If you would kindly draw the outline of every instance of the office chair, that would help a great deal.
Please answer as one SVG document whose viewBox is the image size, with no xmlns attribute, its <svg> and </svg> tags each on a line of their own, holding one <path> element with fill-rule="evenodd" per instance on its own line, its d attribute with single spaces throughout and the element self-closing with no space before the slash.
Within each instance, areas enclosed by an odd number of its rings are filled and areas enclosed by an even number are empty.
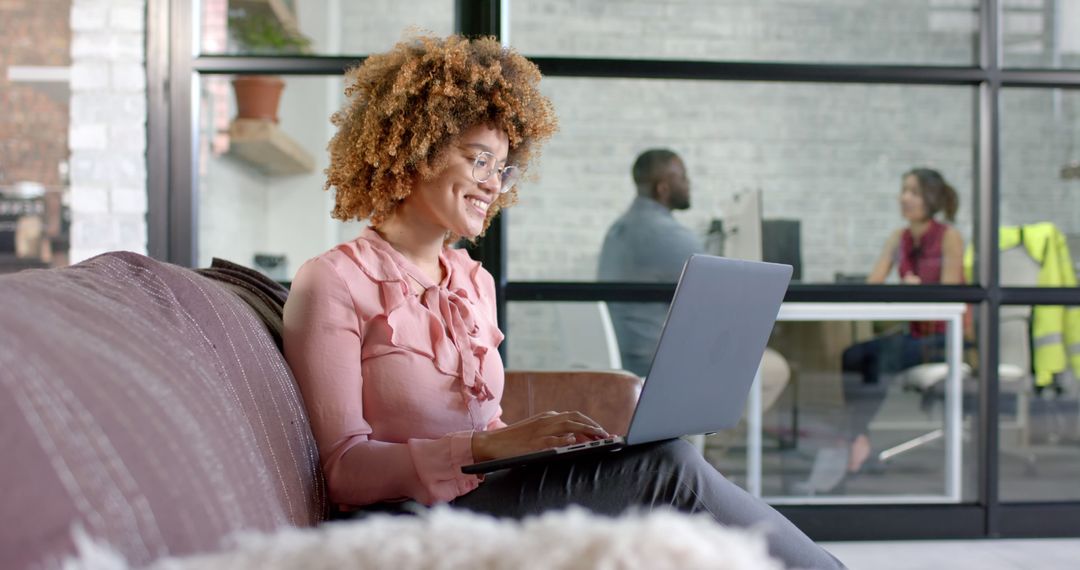
<svg viewBox="0 0 1080 570">
<path fill-rule="evenodd" d="M 1032 311 L 1030 306 L 1003 306 L 1000 310 L 998 375 L 1000 394 L 1013 396 L 1016 406 L 1013 422 L 1000 427 L 1018 431 L 1019 454 L 1031 468 L 1035 459 L 1030 450 L 1030 402 L 1033 384 L 1030 332 Z M 925 402 L 943 398 L 944 381 L 948 373 L 948 363 L 927 363 L 908 368 L 900 373 L 899 380 L 904 388 L 922 394 Z M 1032 286 L 1036 284 L 1040 266 L 1021 245 L 1001 251 L 1000 259 L 1000 273 L 1003 286 Z M 945 433 L 939 428 L 880 452 L 878 458 L 882 463 L 904 453 L 941 438 Z M 962 364 L 964 396 L 976 396 L 977 378 L 969 365 Z M 1012 453 L 1003 449 L 1003 453 Z"/>
<path fill-rule="evenodd" d="M 554 310 L 561 347 L 556 357 L 546 363 L 548 367 L 562 370 L 581 369 L 604 370 L 622 370 L 622 363 L 618 345 L 607 304 L 601 300 L 597 302 L 558 302 L 552 303 Z"/>
</svg>

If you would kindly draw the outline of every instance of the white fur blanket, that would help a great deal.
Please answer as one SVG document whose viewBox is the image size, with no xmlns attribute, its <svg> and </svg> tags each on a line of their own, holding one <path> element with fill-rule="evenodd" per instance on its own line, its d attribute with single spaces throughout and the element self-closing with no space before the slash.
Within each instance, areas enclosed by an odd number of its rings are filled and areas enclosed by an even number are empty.
<svg viewBox="0 0 1080 570">
<path fill-rule="evenodd" d="M 150 567 L 154 570 L 256 569 L 336 569 L 525 570 L 554 569 L 657 570 L 671 569 L 780 570 L 783 565 L 768 556 L 764 537 L 758 532 L 722 527 L 710 518 L 667 511 L 625 515 L 617 518 L 599 516 L 580 509 L 552 512 L 519 522 L 493 518 L 445 508 L 437 508 L 421 516 L 374 515 L 361 520 L 330 523 L 311 529 L 286 528 L 271 534 L 250 533 L 233 537 L 225 551 L 188 557 L 160 559 Z M 113 550 L 77 532 L 80 556 L 65 563 L 65 570 L 126 570 L 130 567 Z"/>
</svg>

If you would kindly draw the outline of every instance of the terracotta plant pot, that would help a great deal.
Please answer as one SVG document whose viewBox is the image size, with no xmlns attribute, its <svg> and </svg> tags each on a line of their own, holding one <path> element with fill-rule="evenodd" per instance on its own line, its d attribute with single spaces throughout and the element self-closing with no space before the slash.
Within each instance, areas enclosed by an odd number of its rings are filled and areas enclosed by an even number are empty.
<svg viewBox="0 0 1080 570">
<path fill-rule="evenodd" d="M 237 118 L 244 119 L 257 119 L 278 122 L 277 111 L 280 97 L 285 85 L 280 78 L 273 76 L 239 76 L 232 80 L 237 104 Z"/>
</svg>

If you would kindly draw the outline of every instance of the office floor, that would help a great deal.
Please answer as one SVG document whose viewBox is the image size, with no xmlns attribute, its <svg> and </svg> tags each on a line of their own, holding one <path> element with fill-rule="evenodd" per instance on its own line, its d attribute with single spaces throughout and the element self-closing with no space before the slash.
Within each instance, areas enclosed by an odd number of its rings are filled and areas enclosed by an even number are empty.
<svg viewBox="0 0 1080 570">
<path fill-rule="evenodd" d="M 1013 539 L 1009 540 L 917 541 L 871 542 L 825 542 L 821 544 L 847 565 L 850 570 L 902 570 L 943 569 L 958 570 L 967 569 L 992 570 L 1073 570 L 1080 566 L 1080 539 Z"/>
<path fill-rule="evenodd" d="M 1080 539 L 984 539 L 980 540 L 861 541 L 820 543 L 853 570 L 977 569 L 982 570 L 1072 570 L 1080 568 Z M 1080 500 L 1080 439 L 1075 395 L 1069 400 L 1055 404 L 1037 403 L 1031 409 L 1032 444 L 1024 449 L 1016 446 L 1014 433 L 1003 433 L 1003 452 L 1001 460 L 1001 497 L 1007 501 Z M 941 466 L 944 451 L 940 440 L 907 453 L 877 471 L 846 482 L 844 489 L 822 494 L 896 496 L 901 503 L 903 493 L 941 493 L 943 486 Z M 778 449 L 776 439 L 767 437 L 763 458 L 763 489 L 766 494 L 788 495 L 809 476 L 818 443 L 813 435 L 836 421 L 835 410 L 803 409 L 801 423 L 807 435 L 794 448 Z M 705 455 L 734 482 L 745 485 L 745 432 L 711 435 Z M 878 419 L 882 426 L 916 420 L 940 424 L 940 415 L 926 415 L 913 395 L 897 390 L 890 395 Z M 974 446 L 969 433 L 964 445 L 964 500 L 975 499 Z M 919 434 L 923 430 L 879 429 L 874 436 L 880 448 Z M 783 423 L 784 407 L 781 401 L 771 416 L 772 424 Z M 1034 457 L 1031 464 L 1024 457 Z"/>
<path fill-rule="evenodd" d="M 999 493 L 1003 501 L 1080 501 L 1080 487 L 1076 482 L 1080 472 L 1080 427 L 1078 423 L 1077 396 L 1052 402 L 1034 402 L 1030 408 L 1031 441 L 1028 446 L 1018 446 L 1017 431 L 1003 425 Z M 765 417 L 762 490 L 766 496 L 806 496 L 806 487 L 823 448 L 836 445 L 838 417 L 836 409 L 805 406 L 800 410 L 800 438 L 793 443 L 789 436 L 785 445 L 774 435 L 790 432 L 788 408 L 782 398 Z M 937 495 L 944 491 L 943 442 L 938 440 L 908 452 L 833 489 L 817 489 L 816 496 L 892 496 L 902 503 L 904 495 Z M 942 425 L 939 405 L 929 414 L 920 408 L 919 398 L 896 387 L 890 394 L 872 427 L 871 437 L 877 451 Z M 706 457 L 736 484 L 745 485 L 745 431 L 737 430 L 708 437 Z M 963 446 L 963 501 L 976 500 L 977 481 L 975 472 L 977 444 L 971 429 L 972 418 L 968 417 Z M 831 460 L 839 475 L 832 480 L 838 480 L 846 463 L 846 455 Z"/>
</svg>

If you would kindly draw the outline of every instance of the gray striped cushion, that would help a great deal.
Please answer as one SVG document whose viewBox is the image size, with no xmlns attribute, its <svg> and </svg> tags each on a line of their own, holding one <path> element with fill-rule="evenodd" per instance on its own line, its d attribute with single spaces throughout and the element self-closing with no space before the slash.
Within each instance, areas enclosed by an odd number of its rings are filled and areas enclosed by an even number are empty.
<svg viewBox="0 0 1080 570">
<path fill-rule="evenodd" d="M 0 277 L 0 457 L 4 465 L 0 472 L 0 568 L 53 567 L 73 549 L 70 527 L 79 523 L 91 536 L 112 544 L 134 564 L 144 564 L 157 557 L 215 550 L 226 535 L 241 529 L 269 530 L 284 525 L 313 525 L 325 512 L 325 493 L 316 450 L 298 391 L 285 361 L 258 316 L 233 293 L 194 272 L 128 252 L 108 253 L 69 268 L 29 271 Z"/>
</svg>

